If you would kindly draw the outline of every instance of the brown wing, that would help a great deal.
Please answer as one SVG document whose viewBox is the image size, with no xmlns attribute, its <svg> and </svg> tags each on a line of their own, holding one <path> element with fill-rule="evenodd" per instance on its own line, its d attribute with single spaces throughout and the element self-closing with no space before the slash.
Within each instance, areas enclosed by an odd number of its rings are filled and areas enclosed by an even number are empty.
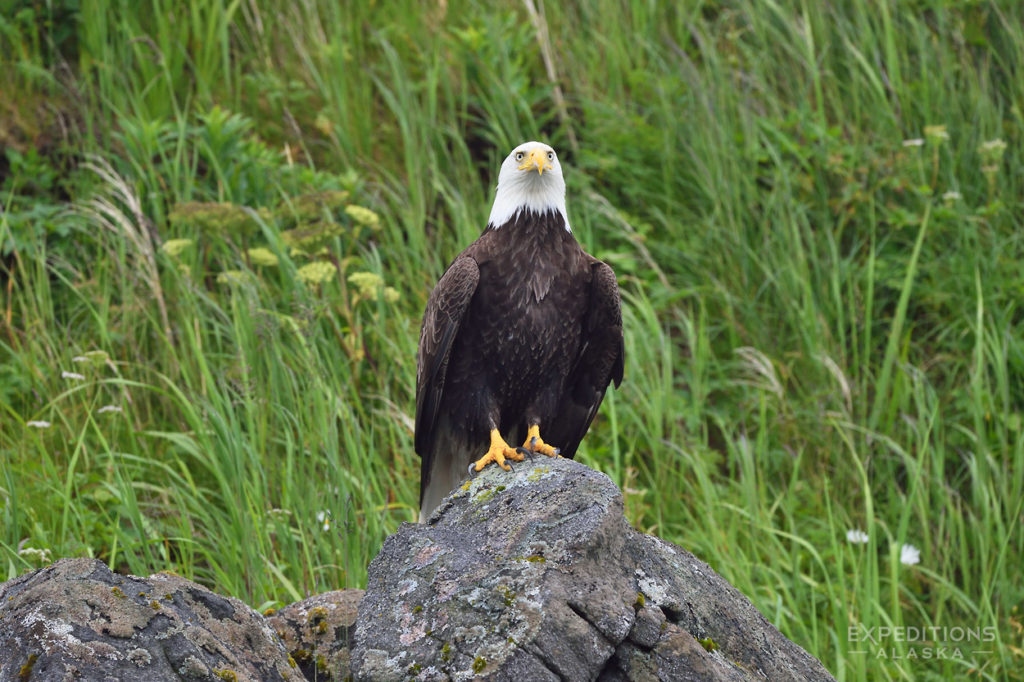
<svg viewBox="0 0 1024 682">
<path fill-rule="evenodd" d="M 575 365 L 568 376 L 558 415 L 544 430 L 545 440 L 561 448 L 561 455 L 572 458 L 597 413 L 610 382 L 618 387 L 623 377 L 624 355 L 620 296 L 614 272 L 607 264 L 591 257 L 592 277 L 589 303 L 583 323 L 583 343 Z"/>
<path fill-rule="evenodd" d="M 430 460 L 439 408 L 443 394 L 452 345 L 479 280 L 479 270 L 476 262 L 471 256 L 459 255 L 438 282 L 428 300 L 424 315 L 418 350 L 415 431 L 415 450 L 422 457 L 421 467 L 425 477 L 430 470 Z"/>
</svg>

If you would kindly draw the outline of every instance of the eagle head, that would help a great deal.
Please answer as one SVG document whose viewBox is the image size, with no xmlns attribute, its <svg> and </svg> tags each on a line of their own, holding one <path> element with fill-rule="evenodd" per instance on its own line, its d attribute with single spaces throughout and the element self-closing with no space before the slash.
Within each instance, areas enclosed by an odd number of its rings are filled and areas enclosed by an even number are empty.
<svg viewBox="0 0 1024 682">
<path fill-rule="evenodd" d="M 530 141 L 518 145 L 503 161 L 499 174 L 494 203 L 488 222 L 489 228 L 498 229 L 522 212 L 544 213 L 549 211 L 562 213 L 566 230 L 570 230 L 565 207 L 565 184 L 556 151 L 550 146 L 541 142 Z"/>
</svg>

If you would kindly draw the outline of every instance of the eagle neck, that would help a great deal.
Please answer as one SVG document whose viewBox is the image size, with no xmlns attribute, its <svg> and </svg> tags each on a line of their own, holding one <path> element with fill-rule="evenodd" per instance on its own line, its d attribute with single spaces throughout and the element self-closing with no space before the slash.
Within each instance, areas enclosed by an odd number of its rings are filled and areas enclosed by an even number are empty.
<svg viewBox="0 0 1024 682">
<path fill-rule="evenodd" d="M 520 219 L 531 215 L 540 216 L 550 213 L 560 213 L 564 229 L 571 234 L 571 229 L 566 211 L 564 182 L 558 176 L 557 181 L 539 182 L 539 177 L 524 177 L 515 181 L 499 182 L 491 212 L 488 221 L 488 227 L 492 229 L 500 229 L 506 224 L 519 222 Z"/>
<path fill-rule="evenodd" d="M 573 235 L 563 212 L 555 209 L 550 209 L 543 211 L 521 210 L 502 223 L 495 225 L 489 224 L 487 232 L 508 232 L 507 238 L 513 238 L 518 243 L 524 246 L 530 245 L 534 248 L 567 241 L 575 243 L 575 239 Z"/>
</svg>

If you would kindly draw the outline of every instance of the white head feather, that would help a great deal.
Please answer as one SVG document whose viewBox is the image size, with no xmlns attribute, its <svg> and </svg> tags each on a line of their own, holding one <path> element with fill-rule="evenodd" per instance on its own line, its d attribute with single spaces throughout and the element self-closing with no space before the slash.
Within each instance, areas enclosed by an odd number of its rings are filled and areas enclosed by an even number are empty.
<svg viewBox="0 0 1024 682">
<path fill-rule="evenodd" d="M 540 212 L 557 211 L 562 215 L 566 230 L 571 232 L 566 210 L 565 197 L 565 185 L 559 161 L 552 147 L 541 142 L 531 141 L 519 145 L 506 157 L 501 167 L 494 201 L 488 222 L 490 228 L 497 229 L 522 211 Z M 543 168 L 530 162 L 531 158 L 543 159 Z"/>
</svg>

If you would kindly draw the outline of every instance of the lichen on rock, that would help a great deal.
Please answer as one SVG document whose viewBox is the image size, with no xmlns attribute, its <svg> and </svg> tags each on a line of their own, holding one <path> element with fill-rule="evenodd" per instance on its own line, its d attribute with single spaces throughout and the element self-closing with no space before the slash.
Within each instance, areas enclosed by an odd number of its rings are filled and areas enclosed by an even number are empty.
<svg viewBox="0 0 1024 682">
<path fill-rule="evenodd" d="M 163 573 L 144 578 L 114 574 L 98 559 L 65 559 L 0 585 L 0 679 L 29 679 L 42 682 L 69 679 L 139 679 L 154 680 L 209 679 L 220 670 L 220 679 L 251 680 L 303 680 L 287 663 L 287 653 L 261 617 L 238 600 L 219 596 L 184 578 Z M 150 605 L 156 593 L 167 597 L 157 610 Z"/>
<path fill-rule="evenodd" d="M 363 590 L 348 589 L 321 593 L 279 609 L 269 616 L 267 622 L 281 640 L 306 679 L 322 682 L 348 679 L 351 675 L 349 655 L 349 648 L 355 625 L 357 606 L 363 595 Z"/>
</svg>

